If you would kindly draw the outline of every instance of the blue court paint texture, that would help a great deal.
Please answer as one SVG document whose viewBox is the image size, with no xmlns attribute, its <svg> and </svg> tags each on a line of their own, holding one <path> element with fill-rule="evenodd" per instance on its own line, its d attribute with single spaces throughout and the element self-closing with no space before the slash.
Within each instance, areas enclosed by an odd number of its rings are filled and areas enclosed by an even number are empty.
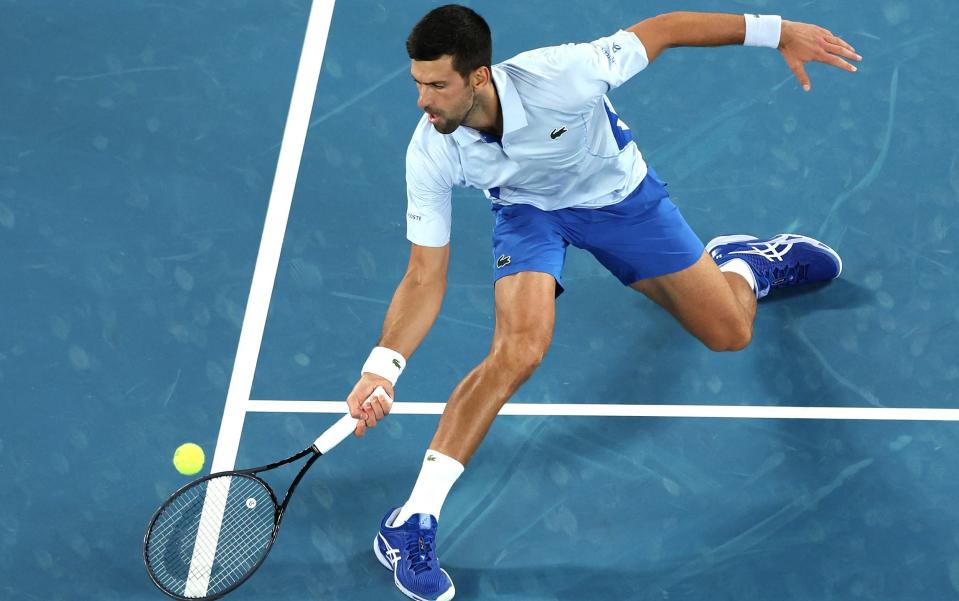
<svg viewBox="0 0 959 601">
<path fill-rule="evenodd" d="M 103 2 L 1 0 L 0 10 L 0 224 L 0 598 L 49 601 L 161 599 L 144 572 L 139 551 L 146 522 L 159 501 L 186 481 L 169 462 L 176 445 L 191 440 L 213 452 L 309 9 L 308 1 Z M 849 40 L 865 58 L 857 75 L 811 65 L 813 92 L 804 95 L 775 51 L 739 48 L 672 50 L 610 97 L 698 235 L 802 233 L 819 237 L 842 253 L 846 272 L 833 285 L 773 298 L 761 305 L 753 344 L 741 354 L 710 354 L 651 302 L 624 288 L 586 253 L 570 249 L 553 346 L 542 367 L 515 397 L 521 402 L 959 407 L 959 228 L 959 67 L 954 40 L 959 4 L 937 0 L 822 3 L 711 0 L 585 3 L 533 0 L 517 3 L 473 2 L 494 30 L 494 61 L 537 46 L 594 39 L 653 14 L 678 9 L 776 13 L 824 25 Z M 462 599 L 819 600 L 944 600 L 959 597 L 958 424 L 825 421 L 507 417 L 499 419 L 445 505 L 438 549 Z M 355 0 L 336 7 L 256 377 L 254 399 L 344 399 L 379 332 L 387 302 L 407 263 L 403 154 L 419 113 L 403 44 L 409 29 L 434 3 Z M 389 574 L 373 559 L 370 545 L 382 513 L 407 498 L 437 417 L 395 415 L 361 441 L 348 441 L 315 467 L 294 497 L 273 555 L 233 599 L 400 599 Z M 451 273 L 443 313 L 401 380 L 398 400 L 439 402 L 486 353 L 493 327 L 489 264 L 492 216 L 479 190 L 455 193 Z M 306 446 L 334 415 L 258 414 L 247 418 L 237 464 L 263 464 Z"/>
</svg>

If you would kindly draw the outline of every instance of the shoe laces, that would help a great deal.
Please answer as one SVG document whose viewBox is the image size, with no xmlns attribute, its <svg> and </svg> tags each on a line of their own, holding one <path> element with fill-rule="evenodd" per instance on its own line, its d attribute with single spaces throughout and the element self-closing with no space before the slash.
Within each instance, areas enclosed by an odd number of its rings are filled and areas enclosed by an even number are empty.
<svg viewBox="0 0 959 601">
<path fill-rule="evenodd" d="M 773 266 L 758 270 L 767 278 L 773 287 L 786 286 L 798 284 L 808 279 L 809 264 L 801 263 L 796 263 L 791 265 L 779 267 L 780 266 Z"/>
<path fill-rule="evenodd" d="M 416 540 L 410 541 L 406 547 L 407 553 L 407 560 L 409 563 L 409 569 L 418 575 L 424 572 L 432 570 L 431 559 L 433 538 L 430 536 L 421 536 Z"/>
</svg>

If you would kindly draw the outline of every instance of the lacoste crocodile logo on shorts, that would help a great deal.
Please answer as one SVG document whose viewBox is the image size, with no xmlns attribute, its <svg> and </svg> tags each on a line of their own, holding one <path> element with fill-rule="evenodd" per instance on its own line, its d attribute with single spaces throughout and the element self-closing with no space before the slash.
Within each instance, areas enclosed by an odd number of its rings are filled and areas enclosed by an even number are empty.
<svg viewBox="0 0 959 601">
<path fill-rule="evenodd" d="M 502 268 L 510 264 L 511 260 L 511 256 L 501 255 L 498 259 L 496 265 L 497 269 Z"/>
</svg>

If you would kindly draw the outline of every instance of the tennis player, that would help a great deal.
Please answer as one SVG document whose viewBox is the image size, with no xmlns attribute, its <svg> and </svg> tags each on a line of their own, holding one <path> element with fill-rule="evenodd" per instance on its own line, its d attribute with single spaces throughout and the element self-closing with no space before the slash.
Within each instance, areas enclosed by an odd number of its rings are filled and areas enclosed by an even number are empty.
<svg viewBox="0 0 959 601">
<path fill-rule="evenodd" d="M 408 501 L 384 515 L 373 549 L 378 560 L 393 572 L 395 585 L 410 598 L 430 601 L 451 599 L 456 589 L 438 560 L 435 538 L 441 506 L 503 405 L 540 364 L 550 344 L 555 318 L 555 300 L 563 291 L 562 269 L 568 244 L 585 249 L 625 285 L 648 296 L 675 317 L 685 329 L 714 351 L 737 351 L 750 344 L 757 301 L 776 289 L 837 278 L 842 269 L 839 255 L 823 243 L 801 235 L 781 234 L 764 240 L 745 235 L 724 236 L 703 244 L 670 200 L 664 183 L 647 163 L 606 94 L 640 72 L 670 47 L 744 45 L 777 48 L 805 91 L 812 87 L 803 65 L 814 60 L 851 72 L 860 57 L 846 41 L 819 26 L 787 21 L 777 16 L 676 12 L 653 17 L 595 41 L 536 49 L 491 66 L 491 34 L 485 20 L 469 8 L 450 4 L 430 11 L 413 29 L 406 43 L 422 115 L 406 153 L 407 235 L 412 244 L 408 267 L 387 311 L 380 340 L 363 367 L 348 401 L 360 437 L 389 412 L 380 398 L 363 403 L 377 385 L 391 393 L 407 362 L 435 321 L 445 292 L 451 224 L 451 191 L 454 186 L 478 187 L 490 201 L 495 215 L 492 256 L 496 325 L 489 354 L 453 389 Z"/>
</svg>

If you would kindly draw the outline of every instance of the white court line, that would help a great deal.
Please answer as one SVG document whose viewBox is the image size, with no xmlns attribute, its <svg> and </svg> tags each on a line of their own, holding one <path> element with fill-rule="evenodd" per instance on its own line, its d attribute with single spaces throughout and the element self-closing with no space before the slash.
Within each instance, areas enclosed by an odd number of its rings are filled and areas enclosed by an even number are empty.
<svg viewBox="0 0 959 601">
<path fill-rule="evenodd" d="M 913 408 L 833 407 L 758 406 L 682 405 L 592 404 L 506 403 L 499 415 L 542 416 L 634 417 L 713 418 L 762 419 L 876 420 L 927 421 L 959 421 L 959 409 Z M 246 405 L 246 412 L 319 413 L 344 414 L 346 407 L 345 401 L 250 400 Z M 427 415 L 442 414 L 446 403 L 396 402 L 390 414 Z"/>
<path fill-rule="evenodd" d="M 245 406 L 249 399 L 291 206 L 331 22 L 335 0 L 315 0 L 311 7 L 282 141 L 259 249 L 241 330 L 232 374 L 211 467 L 212 472 L 228 470 L 234 467 L 246 411 Z M 205 562 L 194 551 L 185 587 L 187 596 L 206 596 L 216 544 L 216 537 Z M 204 500 L 198 532 L 218 533 L 226 501 L 225 496 L 222 502 Z"/>
<path fill-rule="evenodd" d="M 213 472 L 233 469 L 244 420 L 245 404 L 249 399 L 286 229 L 323 58 L 335 0 L 316 0 L 311 9 L 287 118 L 261 240 L 244 317 L 223 416 L 211 467 Z"/>
</svg>

